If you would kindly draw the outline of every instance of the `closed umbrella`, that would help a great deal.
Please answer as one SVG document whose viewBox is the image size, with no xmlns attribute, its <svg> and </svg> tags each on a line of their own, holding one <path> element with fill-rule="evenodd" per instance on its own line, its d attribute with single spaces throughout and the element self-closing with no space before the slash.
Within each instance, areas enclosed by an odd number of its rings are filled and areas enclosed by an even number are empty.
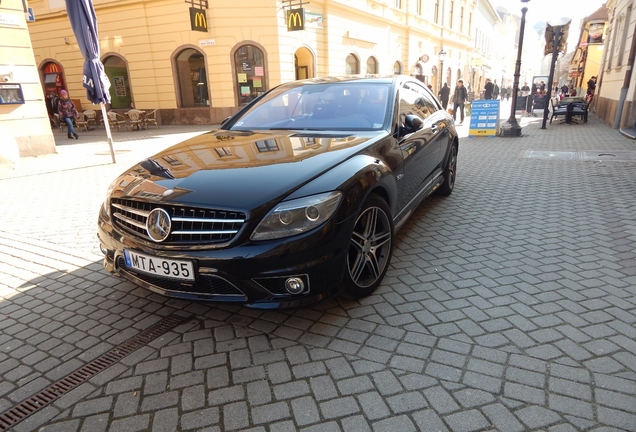
<svg viewBox="0 0 636 432">
<path fill-rule="evenodd" d="M 105 103 L 110 103 L 110 83 L 100 59 L 100 52 L 97 25 L 97 19 L 92 0 L 66 0 L 66 6 L 68 17 L 80 49 L 85 60 L 83 68 L 83 85 L 87 91 L 87 98 L 94 104 L 100 104 L 107 133 L 113 163 L 115 163 L 115 156 Z"/>
</svg>

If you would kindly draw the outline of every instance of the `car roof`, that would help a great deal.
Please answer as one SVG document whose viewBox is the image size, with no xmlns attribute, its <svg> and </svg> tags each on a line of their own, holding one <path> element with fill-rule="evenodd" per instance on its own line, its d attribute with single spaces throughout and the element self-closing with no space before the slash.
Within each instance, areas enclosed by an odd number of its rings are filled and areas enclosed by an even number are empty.
<svg viewBox="0 0 636 432">
<path fill-rule="evenodd" d="M 345 76 L 333 76 L 314 78 L 307 79 L 289 82 L 288 85 L 322 84 L 329 83 L 350 83 L 354 82 L 363 83 L 380 83 L 389 84 L 411 79 L 411 77 L 406 75 L 349 75 Z"/>
</svg>

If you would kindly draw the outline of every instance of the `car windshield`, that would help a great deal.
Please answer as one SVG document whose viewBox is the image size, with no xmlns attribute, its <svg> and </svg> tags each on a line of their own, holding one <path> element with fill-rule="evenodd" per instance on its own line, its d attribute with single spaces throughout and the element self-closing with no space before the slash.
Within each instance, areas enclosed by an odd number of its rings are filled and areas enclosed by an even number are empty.
<svg viewBox="0 0 636 432">
<path fill-rule="evenodd" d="M 278 129 L 327 131 L 332 130 L 349 130 L 362 131 L 382 129 L 388 113 L 390 87 L 389 83 L 349 82 L 307 84 L 291 88 L 283 88 L 268 93 L 237 119 L 233 120 L 230 130 L 261 130 Z"/>
</svg>

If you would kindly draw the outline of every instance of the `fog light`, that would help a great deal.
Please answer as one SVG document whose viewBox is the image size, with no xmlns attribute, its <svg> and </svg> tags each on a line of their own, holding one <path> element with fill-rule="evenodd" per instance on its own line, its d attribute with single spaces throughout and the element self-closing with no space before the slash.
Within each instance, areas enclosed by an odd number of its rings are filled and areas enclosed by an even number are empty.
<svg viewBox="0 0 636 432">
<path fill-rule="evenodd" d="M 104 245 L 102 244 L 100 244 L 100 248 L 101 252 L 105 255 L 108 255 L 108 251 Z"/>
<path fill-rule="evenodd" d="M 295 278 L 288 278 L 285 282 L 285 287 L 290 294 L 298 294 L 304 291 L 304 282 L 299 278 L 293 277 Z"/>
</svg>

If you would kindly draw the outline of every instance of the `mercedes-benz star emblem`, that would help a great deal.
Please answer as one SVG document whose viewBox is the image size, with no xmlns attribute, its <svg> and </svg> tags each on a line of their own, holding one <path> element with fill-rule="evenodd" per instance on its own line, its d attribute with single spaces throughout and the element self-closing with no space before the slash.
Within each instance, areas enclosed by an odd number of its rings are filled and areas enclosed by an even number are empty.
<svg viewBox="0 0 636 432">
<path fill-rule="evenodd" d="M 147 233 L 151 239 L 157 242 L 163 242 L 168 236 L 171 229 L 171 220 L 168 212 L 161 208 L 156 208 L 149 213 L 146 223 L 146 229 Z"/>
</svg>

